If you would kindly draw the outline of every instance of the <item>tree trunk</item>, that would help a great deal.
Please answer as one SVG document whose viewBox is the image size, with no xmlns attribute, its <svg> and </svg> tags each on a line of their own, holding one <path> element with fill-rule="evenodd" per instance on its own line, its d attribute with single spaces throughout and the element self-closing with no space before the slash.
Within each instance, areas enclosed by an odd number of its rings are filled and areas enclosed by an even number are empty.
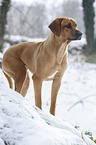
<svg viewBox="0 0 96 145">
<path fill-rule="evenodd" d="M 93 4 L 95 1 L 96 0 L 83 0 L 82 5 L 83 5 L 84 17 L 85 29 L 87 44 L 87 48 L 90 50 L 88 51 L 93 51 L 94 47 L 94 19 L 95 13 L 94 9 Z"/>
<path fill-rule="evenodd" d="M 11 1 L 12 0 L 2 0 L 0 7 L 0 50 L 2 53 L 3 42 L 4 44 L 4 38 L 3 40 L 5 31 L 5 26 L 7 22 L 7 12 L 8 12 Z"/>
</svg>

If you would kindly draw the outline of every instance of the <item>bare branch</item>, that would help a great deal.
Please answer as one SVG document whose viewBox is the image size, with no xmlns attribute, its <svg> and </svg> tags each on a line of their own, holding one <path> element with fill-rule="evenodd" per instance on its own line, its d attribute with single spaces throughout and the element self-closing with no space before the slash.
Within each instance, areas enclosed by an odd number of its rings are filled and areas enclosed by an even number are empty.
<svg viewBox="0 0 96 145">
<path fill-rule="evenodd" d="M 69 107 L 68 111 L 69 111 L 75 106 L 80 103 L 83 104 L 84 103 L 84 99 L 85 101 L 88 97 L 89 98 L 93 96 L 96 96 L 96 94 L 92 94 L 94 95 L 89 95 L 82 98 L 78 101 L 74 103 L 71 107 Z M 92 102 L 91 101 L 91 103 L 92 103 Z"/>
</svg>

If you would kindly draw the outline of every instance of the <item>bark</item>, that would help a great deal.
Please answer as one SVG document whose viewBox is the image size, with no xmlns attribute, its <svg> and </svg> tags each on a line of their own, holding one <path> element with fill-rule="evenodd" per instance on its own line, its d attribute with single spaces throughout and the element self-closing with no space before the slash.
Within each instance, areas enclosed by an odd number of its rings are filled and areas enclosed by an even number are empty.
<svg viewBox="0 0 96 145">
<path fill-rule="evenodd" d="M 2 53 L 3 42 L 4 44 L 4 39 L 5 27 L 7 23 L 7 13 L 8 13 L 11 1 L 12 0 L 2 0 L 0 7 L 0 50 Z"/>
<path fill-rule="evenodd" d="M 83 7 L 84 17 L 85 30 L 87 43 L 87 47 L 91 52 L 94 48 L 94 40 L 95 42 L 94 37 L 94 21 L 95 13 L 94 9 L 93 4 L 95 1 L 96 0 L 83 0 L 82 3 Z"/>
</svg>

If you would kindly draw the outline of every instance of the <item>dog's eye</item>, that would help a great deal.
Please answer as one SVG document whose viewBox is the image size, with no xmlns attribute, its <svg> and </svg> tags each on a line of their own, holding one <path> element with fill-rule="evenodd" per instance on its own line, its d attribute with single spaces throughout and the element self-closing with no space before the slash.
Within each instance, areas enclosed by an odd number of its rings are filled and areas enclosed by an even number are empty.
<svg viewBox="0 0 96 145">
<path fill-rule="evenodd" d="M 71 28 L 71 24 L 69 22 L 69 24 L 64 27 L 68 28 Z"/>
</svg>

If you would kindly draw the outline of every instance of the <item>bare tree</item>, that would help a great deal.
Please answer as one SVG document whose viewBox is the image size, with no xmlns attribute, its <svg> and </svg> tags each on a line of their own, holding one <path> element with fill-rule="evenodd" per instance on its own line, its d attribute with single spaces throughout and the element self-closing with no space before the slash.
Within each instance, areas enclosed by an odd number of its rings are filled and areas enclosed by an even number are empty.
<svg viewBox="0 0 96 145">
<path fill-rule="evenodd" d="M 94 47 L 94 42 L 95 44 L 94 39 L 94 21 L 95 13 L 94 9 L 93 4 L 95 1 L 96 0 L 84 0 L 82 1 L 84 16 L 84 20 L 86 32 L 84 33 L 86 33 L 87 47 L 89 50 L 89 51 L 93 51 Z"/>
<path fill-rule="evenodd" d="M 9 9 L 11 1 L 12 0 L 2 0 L 0 7 L 0 50 L 2 53 L 3 42 L 4 44 L 4 38 L 3 40 L 5 31 L 5 26 L 7 22 L 7 13 Z"/>
<path fill-rule="evenodd" d="M 13 3 L 9 13 L 8 14 L 8 23 L 6 29 L 9 35 L 17 35 L 31 37 L 43 37 L 45 33 L 44 30 L 44 24 L 46 19 L 45 12 L 45 8 L 43 4 L 39 4 L 37 3 L 34 5 L 27 6 L 24 4 Z"/>
</svg>

